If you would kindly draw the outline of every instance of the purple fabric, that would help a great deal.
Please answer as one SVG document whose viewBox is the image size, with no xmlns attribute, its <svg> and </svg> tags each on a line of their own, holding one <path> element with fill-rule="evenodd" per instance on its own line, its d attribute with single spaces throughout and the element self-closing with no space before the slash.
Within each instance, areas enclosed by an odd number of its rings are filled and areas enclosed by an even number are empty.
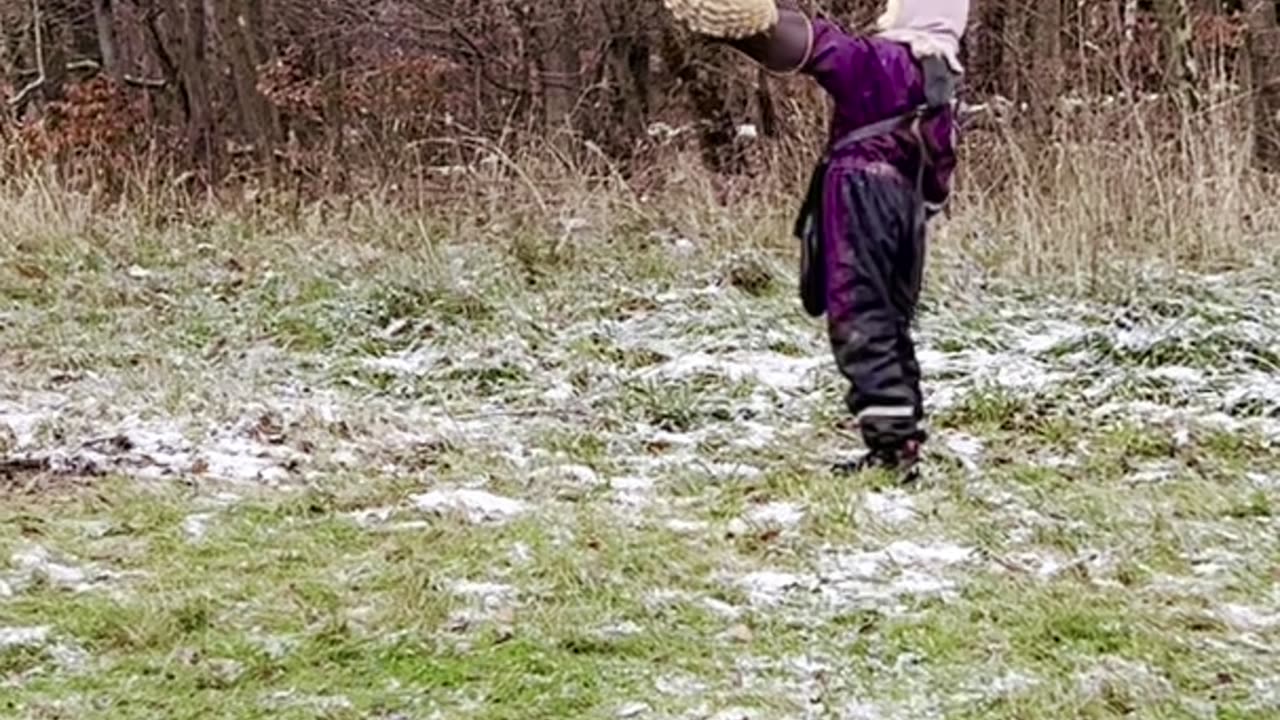
<svg viewBox="0 0 1280 720">
<path fill-rule="evenodd" d="M 894 445 L 920 437 L 917 425 L 923 414 L 919 369 L 909 329 L 919 294 L 926 242 L 913 185 L 922 159 L 913 134 L 908 130 L 857 144 L 831 158 L 823 184 L 820 220 L 824 241 L 827 315 L 831 344 L 841 370 L 851 382 L 848 408 L 859 417 L 867 445 Z M 826 20 L 814 20 L 814 51 L 803 71 L 815 78 L 834 100 L 831 143 L 857 128 L 911 111 L 924 102 L 923 76 L 908 46 L 883 38 L 851 36 Z M 933 163 L 924 176 L 924 195 L 927 202 L 940 203 L 946 199 L 954 166 L 954 116 L 949 109 L 929 121 L 923 128 L 933 152 Z"/>
<path fill-rule="evenodd" d="M 908 46 L 881 38 L 850 35 L 831 22 L 817 17 L 813 21 L 814 45 L 809 61 L 802 70 L 813 77 L 834 100 L 834 112 L 831 124 L 832 142 L 859 127 L 907 112 L 925 101 L 922 74 Z M 832 172 L 876 163 L 887 163 L 897 169 L 904 181 L 914 181 L 920 160 L 914 138 L 905 130 L 899 133 L 869 140 L 845 151 L 840 157 L 833 158 Z M 934 151 L 934 167 L 925 175 L 925 197 L 931 203 L 941 203 L 949 193 L 954 165 L 954 114 L 948 109 L 927 123 L 924 131 Z"/>
</svg>

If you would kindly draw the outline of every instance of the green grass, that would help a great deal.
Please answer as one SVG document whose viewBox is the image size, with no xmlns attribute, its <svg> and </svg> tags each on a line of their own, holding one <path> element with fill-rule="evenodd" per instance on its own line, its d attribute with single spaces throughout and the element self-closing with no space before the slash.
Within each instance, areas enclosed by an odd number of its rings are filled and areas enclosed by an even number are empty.
<svg viewBox="0 0 1280 720">
<path fill-rule="evenodd" d="M 855 703 L 890 717 L 999 718 L 1268 718 L 1280 711 L 1260 688 L 1280 677 L 1280 624 L 1237 627 L 1221 611 L 1230 603 L 1275 616 L 1277 566 L 1275 425 L 1257 407 L 1226 425 L 1210 416 L 1220 395 L 1254 381 L 1273 350 L 1236 332 L 1242 317 L 1275 334 L 1280 320 L 1262 292 L 1272 278 L 1246 275 L 1209 293 L 1183 283 L 1133 296 L 1061 297 L 1044 285 L 1004 283 L 976 298 L 943 247 L 918 337 L 946 366 L 928 374 L 935 442 L 926 485 L 901 493 L 883 476 L 836 480 L 824 469 L 858 450 L 842 411 L 843 380 L 827 366 L 804 388 L 780 388 L 710 370 L 668 379 L 653 369 L 688 353 L 729 354 L 749 365 L 829 355 L 824 327 L 797 310 L 783 253 L 716 238 L 680 251 L 654 237 L 688 221 L 618 207 L 616 224 L 569 237 L 536 218 L 473 224 L 367 206 L 343 219 L 216 216 L 152 227 L 123 209 L 72 219 L 32 207 L 28 242 L 0 242 L 0 394 L 0 419 L 14 408 L 38 414 L 36 450 L 63 449 L 137 425 L 171 428 L 202 452 L 250 443 L 254 452 L 295 451 L 304 457 L 279 489 L 190 475 L 142 481 L 142 462 L 92 479 L 0 475 L 0 576 L 15 592 L 0 599 L 0 628 L 50 626 L 49 644 L 0 649 L 0 716 L 23 718 L 613 718 L 626 705 L 645 703 L 644 717 L 704 717 L 737 706 L 764 718 L 845 716 Z M 940 568 L 924 564 L 864 568 L 837 593 L 822 568 L 831 554 L 862 558 L 900 542 L 974 548 L 974 560 Z M 415 510 L 415 494 L 471 486 L 525 502 L 528 512 L 496 525 Z M 112 576 L 81 593 L 25 574 L 13 556 L 38 545 L 69 566 L 109 571 Z M 814 581 L 757 604 L 742 578 L 769 570 Z M 1029 336 L 1054 323 L 1078 328 L 1081 339 L 1034 353 L 1018 350 Z M 366 360 L 420 350 L 436 358 L 417 374 L 375 370 Z M 743 519 L 770 502 L 804 510 L 784 527 L 745 526 Z M 234 430 L 270 411 L 281 418 L 279 437 L 267 442 Z M 1166 335 L 1135 355 L 1116 333 L 1132 324 Z M 1205 371 L 1190 388 L 1145 372 L 1172 363 Z M 1021 385 L 999 375 L 1010 363 L 1067 378 Z M 971 459 L 944 449 L 955 432 L 976 437 L 983 449 Z M 629 476 L 653 481 L 633 497 L 608 485 Z M 871 591 L 949 583 L 950 593 Z M 1155 420 L 1126 405 L 1138 400 L 1169 412 Z M 361 527 L 352 514 L 377 510 L 389 520 Z M 563 466 L 588 466 L 602 482 L 592 486 Z M 189 516 L 205 513 L 203 537 L 188 537 Z"/>
</svg>

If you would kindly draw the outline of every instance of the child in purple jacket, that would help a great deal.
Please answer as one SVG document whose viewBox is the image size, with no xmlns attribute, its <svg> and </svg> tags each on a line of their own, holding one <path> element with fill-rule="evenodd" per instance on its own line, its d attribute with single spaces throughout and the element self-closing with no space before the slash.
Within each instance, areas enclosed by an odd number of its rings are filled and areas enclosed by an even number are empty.
<svg viewBox="0 0 1280 720">
<path fill-rule="evenodd" d="M 921 447 L 926 439 L 920 371 L 910 330 L 919 298 L 925 253 L 925 224 L 948 199 L 955 157 L 954 81 L 963 71 L 957 55 L 968 16 L 969 0 L 891 0 L 873 35 L 854 35 L 821 18 L 808 18 L 789 0 L 743 0 L 667 0 L 674 13 L 698 32 L 725 41 L 775 73 L 804 73 L 814 78 L 834 100 L 830 142 L 816 171 L 796 230 L 805 249 L 801 288 L 806 308 L 814 317 L 826 313 L 830 340 L 839 369 L 852 385 L 845 402 L 857 420 L 868 451 L 861 459 L 835 467 L 844 473 L 880 468 L 900 473 L 904 481 L 915 480 Z M 738 24 L 732 28 L 716 25 L 727 17 Z"/>
</svg>

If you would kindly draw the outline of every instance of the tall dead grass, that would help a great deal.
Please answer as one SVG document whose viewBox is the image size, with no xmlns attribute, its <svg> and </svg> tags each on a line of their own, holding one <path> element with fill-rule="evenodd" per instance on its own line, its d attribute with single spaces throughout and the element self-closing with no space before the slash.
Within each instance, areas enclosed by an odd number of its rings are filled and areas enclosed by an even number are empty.
<svg viewBox="0 0 1280 720">
<path fill-rule="evenodd" d="M 194 194 L 188 185 L 142 177 L 123 195 L 69 182 L 64 168 L 10 169 L 0 187 L 0 240 L 38 242 L 41 237 L 101 234 L 104 219 L 134 227 L 206 220 L 221 213 L 281 224 L 320 217 L 340 237 L 355 205 L 426 219 L 459 242 L 487 242 L 520 235 L 525 243 L 555 243 L 585 227 L 596 240 L 619 246 L 675 237 L 714 248 L 793 252 L 790 224 L 822 134 L 818 124 L 799 122 L 788 139 L 764 141 L 749 149 L 756 171 L 751 177 L 717 177 L 703 168 L 690 139 L 656 142 L 624 169 L 593 146 L 567 138 L 502 143 L 476 138 L 430 139 L 434 161 L 401 178 L 352 186 L 344 193 L 309 194 L 301 183 L 267 187 L 246 183 Z M 1050 136 L 1029 132 L 1012 113 L 990 109 L 969 116 L 953 205 L 936 227 L 933 248 L 941 266 L 993 276 L 1068 279 L 1081 286 L 1158 267 L 1215 270 L 1275 257 L 1280 228 L 1274 180 L 1252 169 L 1247 106 L 1240 97 L 1223 97 L 1198 112 L 1183 112 L 1163 97 L 1065 103 Z M 449 147 L 449 164 L 439 165 L 441 144 Z"/>
</svg>

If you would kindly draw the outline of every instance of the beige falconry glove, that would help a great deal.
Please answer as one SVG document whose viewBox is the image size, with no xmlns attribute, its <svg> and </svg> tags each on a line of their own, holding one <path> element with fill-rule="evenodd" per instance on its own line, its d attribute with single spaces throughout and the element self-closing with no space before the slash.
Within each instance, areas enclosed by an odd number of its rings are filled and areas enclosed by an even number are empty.
<svg viewBox="0 0 1280 720">
<path fill-rule="evenodd" d="M 665 5 L 675 18 L 695 33 L 718 39 L 735 40 L 746 38 L 767 31 L 778 23 L 778 9 L 774 0 L 664 0 Z"/>
<path fill-rule="evenodd" d="M 662 0 L 675 18 L 694 32 L 725 43 L 745 54 L 771 72 L 785 74 L 797 72 L 806 64 L 813 50 L 813 29 L 808 17 L 800 11 L 793 0 L 680 0 Z"/>
</svg>

